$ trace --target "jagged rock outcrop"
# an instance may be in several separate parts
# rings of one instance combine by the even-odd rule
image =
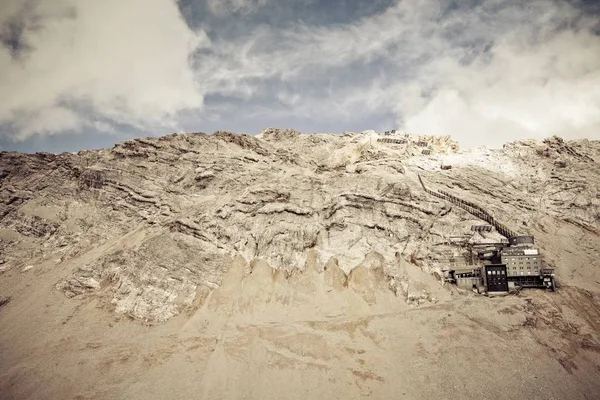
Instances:
[[[251,265],[251,271],[240,271],[240,282],[257,280],[262,285],[277,285],[278,289],[263,288],[263,298],[293,301],[292,293],[311,293],[311,279],[320,279],[324,291],[339,294],[351,291],[369,306],[386,302],[390,293],[397,301],[416,305],[435,301],[438,288],[432,276],[449,258],[465,260],[460,248],[448,244],[450,237],[471,234],[474,240],[500,240],[499,232],[471,232],[470,226],[483,221],[445,200],[428,195],[419,184],[417,173],[438,190],[484,207],[485,211],[512,230],[534,234],[544,253],[544,261],[556,268],[559,280],[589,288],[599,266],[594,252],[600,239],[600,141],[565,141],[555,137],[542,142],[526,141],[507,144],[503,149],[458,151],[449,137],[429,140],[431,147],[443,149],[428,156],[415,155],[378,141],[373,132],[340,135],[324,134],[305,135],[295,131],[270,128],[255,137],[227,132],[168,135],[160,138],[137,139],[117,144],[114,148],[70,154],[36,154],[0,153],[0,271],[6,272],[34,264],[36,273],[64,268],[56,287],[70,297],[101,296],[112,310],[145,320],[163,321],[194,306],[216,288],[226,292],[224,278],[232,265]],[[573,272],[568,261],[560,255],[576,246],[578,261],[589,265]]]

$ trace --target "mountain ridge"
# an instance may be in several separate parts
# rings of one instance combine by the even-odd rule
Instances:
[[[460,149],[451,138],[393,133],[302,134],[294,130],[270,128],[255,137],[219,131],[214,134],[178,134],[121,142],[112,148],[59,154],[0,152],[0,297],[12,298],[0,307],[3,335],[17,343],[0,361],[12,367],[5,376],[24,384],[22,356],[36,339],[60,349],[58,337],[19,336],[18,332],[35,332],[34,320],[63,334],[77,333],[80,340],[97,335],[84,329],[88,325],[108,336],[107,351],[117,351],[125,338],[111,335],[102,320],[117,330],[130,329],[153,343],[146,357],[156,357],[171,346],[188,346],[186,340],[201,340],[198,356],[215,369],[204,378],[202,397],[236,395],[217,374],[243,380],[248,360],[272,372],[269,361],[287,371],[299,362],[307,379],[319,371],[338,371],[329,358],[344,360],[345,372],[331,372],[333,380],[324,386],[354,396],[369,393],[385,396],[398,390],[388,372],[372,361],[378,359],[393,363],[386,353],[402,344],[391,338],[413,332],[430,337],[427,324],[473,335],[486,332],[508,347],[512,335],[518,335],[542,360],[560,354],[561,363],[549,367],[546,377],[569,376],[582,387],[548,385],[547,395],[592,394],[599,360],[600,295],[600,141],[565,141],[557,137],[508,143],[501,149]],[[514,232],[533,235],[545,265],[554,268],[560,287],[556,295],[533,290],[522,296],[493,300],[460,290],[441,281],[444,267],[467,264],[466,248],[450,242],[452,237],[469,235],[470,242],[498,242],[504,238],[499,232],[473,232],[470,228],[484,221],[449,202],[426,193],[419,180],[420,176],[432,190],[440,190],[479,206]],[[340,343],[353,348],[356,333],[370,358],[365,366],[334,349]],[[106,386],[107,393],[144,398],[150,394],[138,386]],[[143,360],[129,353],[121,368],[115,364],[102,376],[113,380],[123,368],[139,368]],[[76,394],[76,388],[62,393],[55,375],[36,362],[37,371],[55,384],[55,395]],[[461,339],[430,338],[429,346],[465,346]],[[443,386],[432,385],[431,390],[410,386],[414,397],[443,393]],[[441,365],[472,365],[468,359],[439,356]],[[408,315],[428,323],[420,328],[397,321]],[[172,349],[165,358],[166,366],[184,354]],[[353,392],[338,386],[347,381],[357,383]],[[253,329],[258,324],[271,333],[266,338]],[[166,373],[160,363],[151,363],[153,371]],[[255,387],[253,397],[264,397],[267,393]],[[393,333],[397,323],[407,329],[405,333]],[[448,323],[450,313],[462,322]],[[447,383],[451,371],[441,371]],[[79,360],[77,353],[69,353],[70,360]],[[411,343],[417,344],[412,336],[402,336]],[[488,382],[499,394],[502,387]],[[410,355],[416,361],[424,351]],[[36,314],[47,308],[49,316]],[[467,395],[456,388],[454,395]]]

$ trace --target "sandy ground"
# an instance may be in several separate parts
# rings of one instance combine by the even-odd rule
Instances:
[[[100,294],[80,299],[68,299],[53,286],[63,271],[52,266],[40,267],[32,275],[16,271],[5,274],[0,281],[0,291],[11,296],[11,301],[0,308],[0,399],[334,399],[383,398],[429,399],[434,398],[513,399],[596,399],[600,390],[600,309],[596,298],[589,292],[566,286],[556,293],[533,290],[514,296],[491,298],[449,290],[448,297],[431,306],[412,308],[395,298],[391,291],[378,286],[377,276],[368,272],[341,283],[333,268],[321,273],[311,268],[289,277],[274,273],[264,262],[255,262],[249,275],[242,259],[235,260],[221,287],[208,295],[204,302],[163,324],[150,325],[110,312],[110,305]],[[368,297],[360,288],[374,288]]]

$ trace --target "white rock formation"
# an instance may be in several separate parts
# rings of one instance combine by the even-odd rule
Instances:
[[[3,260],[1,272],[36,264],[36,273],[43,270],[42,265],[67,266],[56,286],[70,297],[105,296],[114,310],[143,320],[163,321],[191,307],[201,297],[223,283],[223,278],[236,256],[251,264],[261,259],[261,276],[248,275],[267,283],[268,267],[280,272],[277,279],[301,279],[296,275],[310,264],[329,292],[354,291],[370,306],[393,292],[399,301],[417,305],[447,296],[433,276],[447,261],[449,254],[463,264],[465,249],[447,244],[451,236],[474,235],[472,240],[499,240],[498,232],[474,234],[469,227],[482,222],[466,212],[425,193],[416,177],[419,172],[432,187],[443,189],[481,205],[515,231],[534,234],[548,264],[556,268],[559,280],[589,288],[597,273],[591,268],[574,269],[562,255],[576,247],[578,262],[597,266],[597,247],[600,231],[600,142],[551,140],[510,143],[500,150],[475,149],[461,152],[449,137],[409,137],[406,146],[379,142],[374,132],[306,135],[293,130],[268,129],[255,137],[230,133],[169,135],[159,138],[129,140],[110,149],[59,155],[0,153],[0,248]],[[423,157],[415,141],[425,141],[433,153]]]

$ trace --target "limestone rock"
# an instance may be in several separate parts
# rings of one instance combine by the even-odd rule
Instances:
[[[387,294],[396,293],[395,301],[419,305],[446,298],[448,292],[432,274],[444,266],[466,263],[465,247],[449,245],[450,238],[469,236],[471,241],[497,241],[503,238],[496,232],[474,234],[470,228],[483,222],[467,212],[423,191],[417,173],[432,186],[480,205],[513,231],[535,235],[545,262],[555,267],[559,281],[592,290],[597,277],[597,242],[600,235],[600,141],[567,141],[554,137],[543,142],[523,141],[506,144],[502,149],[459,149],[450,137],[419,136],[396,132],[396,136],[422,142],[433,152],[423,157],[420,148],[380,142],[373,132],[334,134],[301,134],[295,130],[270,128],[255,137],[228,132],[180,134],[126,141],[108,149],[66,154],[0,152],[0,247],[3,275],[35,265],[32,275],[45,272],[50,264],[60,277],[55,287],[74,299],[97,296],[107,299],[108,309],[147,321],[163,321],[207,302],[209,307],[225,307],[231,293],[248,289],[248,281],[261,280],[263,301],[296,301],[288,293],[300,293],[296,299],[319,295],[322,286],[332,296],[354,294],[370,307],[387,300]],[[584,267],[572,270],[570,261],[561,256],[577,247],[577,264]]]

